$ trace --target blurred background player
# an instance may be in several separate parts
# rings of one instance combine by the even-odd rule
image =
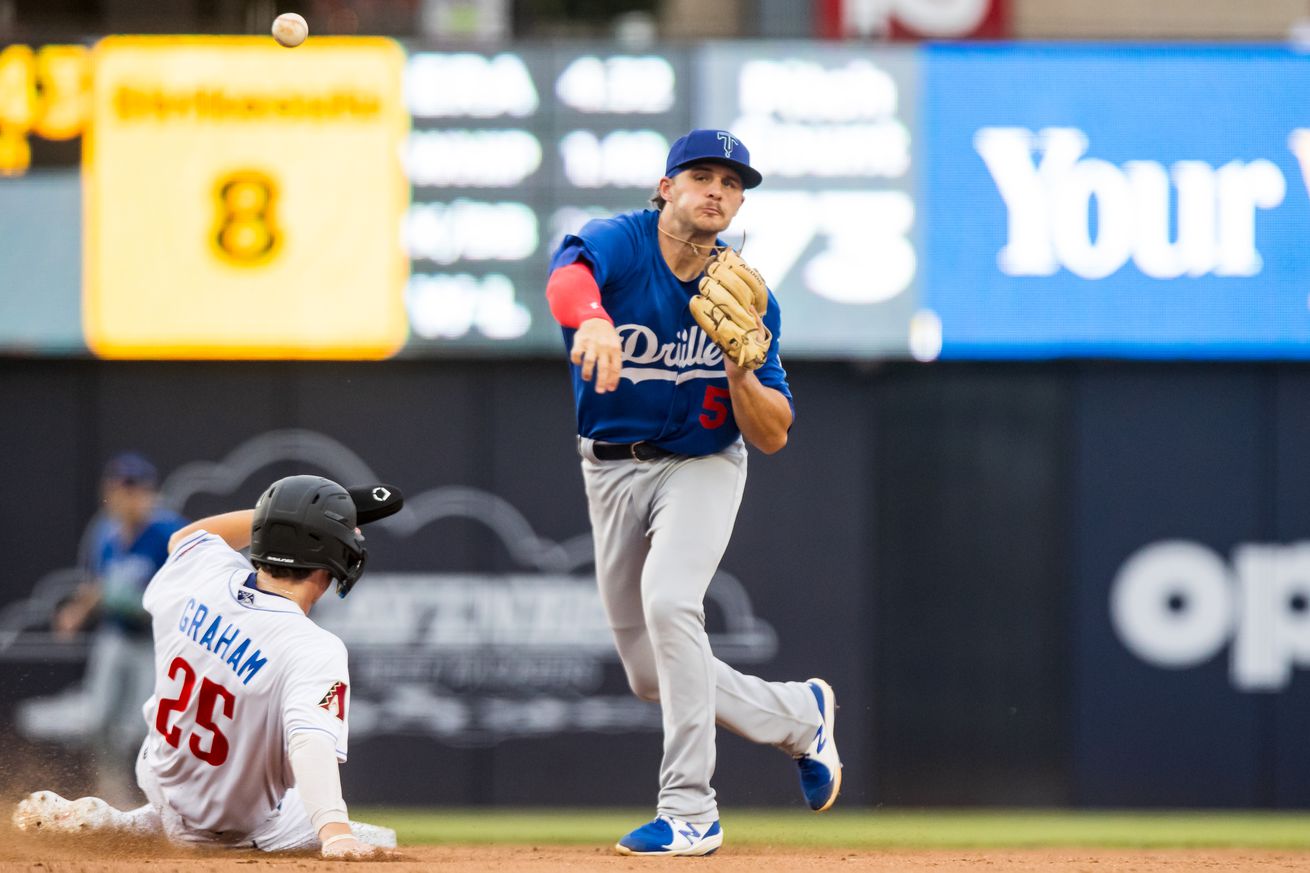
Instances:
[[[102,509],[90,522],[83,537],[79,561],[85,580],[54,615],[53,628],[57,636],[68,640],[82,630],[94,627],[82,690],[79,698],[85,741],[94,757],[99,795],[124,804],[139,799],[131,771],[133,756],[146,732],[139,710],[154,688],[154,661],[149,616],[141,600],[148,583],[167,558],[169,537],[186,523],[181,516],[160,506],[156,465],[138,452],[126,452],[109,459],[101,478]]]
[[[155,653],[154,693],[142,709],[149,732],[137,759],[136,778],[149,803],[124,812],[93,796],[71,801],[49,791],[37,791],[18,804],[12,820],[20,830],[60,832],[116,831],[146,836],[161,833],[174,843],[283,851],[319,846],[324,857],[371,856],[395,844],[394,830],[349,822],[337,768],[347,755],[349,681],[344,643],[309,619],[307,614],[332,585],[343,598],[360,578],[367,555],[354,501],[344,487],[323,477],[302,475],[277,480],[262,495],[254,508],[201,519],[175,532],[168,542],[169,559],[151,581],[143,602],[151,616]],[[236,550],[249,547],[249,560]]]
[[[795,413],[779,355],[780,313],[771,292],[763,321],[774,338],[759,369],[739,368],[706,339],[687,306],[742,202],[745,190],[761,183],[745,145],[728,131],[698,128],[673,143],[653,203],[657,208],[594,221],[564,239],[553,257],[547,295],[570,351],[582,466],[591,518],[599,592],[633,693],[661,704],[664,738],[657,817],[619,840],[619,853],[643,855],[706,855],[718,849],[723,837],[711,778],[716,764],[716,722],[755,742],[772,744],[798,759],[806,802],[817,812],[828,809],[839,794],[841,771],[832,732],[835,707],[832,690],[825,681],[770,682],[740,673],[713,657],[705,627],[704,598],[731,535],[746,480],[747,454],[743,439],[770,455],[784,447]]]

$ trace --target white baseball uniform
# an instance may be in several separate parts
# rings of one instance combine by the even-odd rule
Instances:
[[[144,604],[151,615],[155,645],[155,688],[143,711],[149,730],[138,764],[138,778],[148,798],[159,808],[166,833],[175,840],[252,846],[273,851],[317,844],[317,836],[293,788],[295,779],[288,757],[288,740],[299,731],[321,732],[331,738],[339,762],[347,758],[349,680],[345,645],[334,635],[314,623],[290,599],[255,588],[255,571],[247,559],[216,536],[200,530],[178,545],[145,591]]]

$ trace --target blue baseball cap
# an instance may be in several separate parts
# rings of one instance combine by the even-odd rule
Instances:
[[[741,177],[744,188],[753,188],[762,183],[762,175],[750,166],[749,150],[739,139],[727,131],[711,129],[694,129],[674,142],[668,154],[665,175],[671,177],[681,170],[698,163],[707,162],[724,164],[735,170]]]
[[[124,452],[113,457],[107,463],[102,477],[104,481],[126,485],[153,487],[158,483],[158,473],[156,467],[141,454],[134,452]]]

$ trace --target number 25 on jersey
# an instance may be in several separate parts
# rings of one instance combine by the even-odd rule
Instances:
[[[193,727],[189,732],[187,747],[195,757],[214,767],[222,765],[229,755],[229,741],[215,722],[215,717],[220,714],[230,722],[235,713],[235,697],[229,690],[207,678],[201,678]],[[185,714],[189,708],[196,684],[196,670],[180,655],[172,661],[167,672],[168,677],[175,680],[181,675],[182,683],[180,691],[173,697],[160,699],[155,721],[155,728],[173,748],[179,748]],[[171,715],[176,712],[183,714],[170,726]],[[200,729],[207,733],[208,747],[204,746]]]

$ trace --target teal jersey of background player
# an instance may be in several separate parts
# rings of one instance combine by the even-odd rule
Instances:
[[[601,292],[601,304],[613,320],[622,344],[622,370],[618,390],[600,395],[582,378],[579,365],[571,365],[579,435],[600,441],[620,443],[647,441],[677,454],[700,456],[718,452],[735,441],[740,434],[732,413],[722,353],[695,322],[687,303],[697,291],[699,278],[684,282],[674,275],[661,252],[657,234],[658,211],[644,210],[588,222],[576,235],[566,235],[551,260],[550,271],[580,261],[589,265]],[[770,290],[768,309],[763,318],[773,338],[765,363],[754,372],[761,383],[782,393],[794,405],[779,356],[781,318],[777,301]],[[574,329],[565,327],[562,332],[566,349],[572,348]]]

